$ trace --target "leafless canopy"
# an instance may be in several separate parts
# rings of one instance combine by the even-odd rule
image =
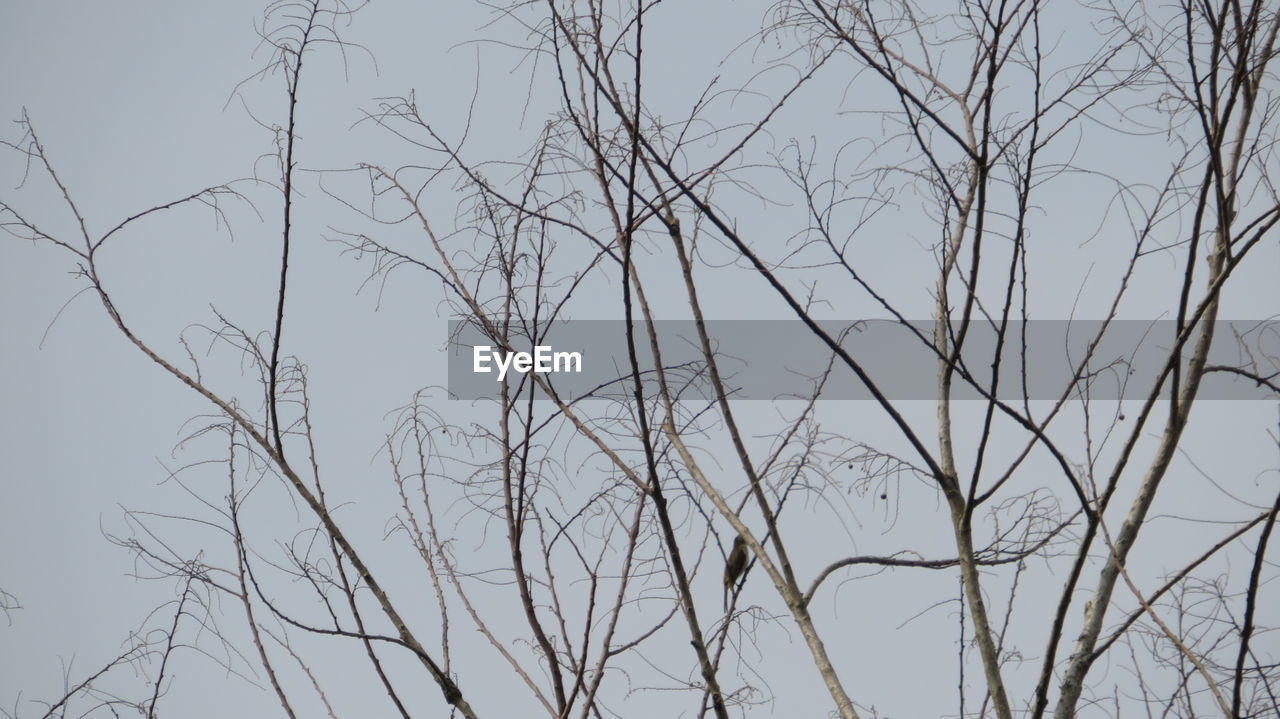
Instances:
[[[1264,402],[1206,403],[1217,378],[1280,396],[1273,323],[1280,193],[1276,192],[1280,6],[1265,0],[1051,3],[1040,0],[783,0],[763,3],[564,0],[487,4],[491,20],[461,52],[499,58],[528,97],[501,101],[511,117],[481,120],[485,77],[468,103],[414,93],[372,100],[349,133],[384,143],[356,166],[312,172],[305,118],[339,59],[354,75],[378,44],[359,33],[361,14],[340,0],[277,0],[260,23],[266,66],[240,90],[275,142],[271,169],[110,219],[84,216],[59,168],[58,142],[25,115],[3,149],[24,185],[0,198],[0,226],[72,266],[113,327],[146,359],[210,409],[187,426],[186,465],[168,478],[197,501],[192,511],[130,510],[110,538],[137,556],[138,574],[177,589],[101,667],[67,678],[65,697],[17,704],[6,716],[186,715],[163,700],[184,662],[261,686],[284,716],[613,716],[949,716],[1280,717],[1280,652],[1273,532],[1280,506],[1275,428],[1252,420],[1231,428],[1269,472],[1214,450],[1220,416],[1253,417]],[[315,278],[297,256],[316,250],[359,261],[362,276],[321,279],[331,288],[373,285],[386,303],[410,286],[421,306],[509,352],[545,343],[555,321],[607,318],[622,347],[604,384],[573,391],[550,375],[512,372],[484,402],[452,399],[436,377],[399,396],[379,447],[352,442],[342,423],[370,422],[325,399],[328,383],[375,383],[371,376],[309,380],[314,359],[300,355]],[[178,343],[152,333],[121,295],[110,258],[155,216],[201,207],[250,234],[273,287],[239,299],[262,311],[194,317]],[[733,369],[752,360],[720,352],[714,319],[767,317],[801,327],[821,368],[772,402],[741,400]],[[885,352],[824,320],[889,320],[928,361],[928,372],[907,379],[932,399],[904,398],[877,366]],[[1062,381],[1047,390],[1037,375],[1033,322],[1080,320]],[[1118,359],[1101,348],[1157,318],[1173,329],[1153,360]],[[657,321],[688,320],[696,361],[686,363]],[[272,119],[250,100],[264,78],[286,99]],[[484,135],[519,134],[524,151],[493,157]],[[836,402],[836,377],[856,377],[869,400]],[[30,210],[42,191],[62,202],[57,219]],[[338,458],[378,456],[362,477]],[[1223,319],[1259,319],[1253,331],[1225,332]],[[20,617],[17,598],[0,591],[0,610]],[[738,537],[748,558],[725,569]],[[328,226],[325,244],[298,227]]]

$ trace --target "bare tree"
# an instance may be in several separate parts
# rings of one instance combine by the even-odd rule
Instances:
[[[353,713],[332,691],[346,678],[327,665],[338,654],[385,699],[376,712],[407,717],[442,708],[466,718],[513,712],[579,717],[833,713],[846,719],[901,715],[919,693],[949,716],[1275,716],[1280,682],[1270,541],[1280,504],[1273,481],[1242,481],[1232,457],[1202,456],[1193,441],[1215,378],[1277,396],[1273,282],[1263,262],[1276,251],[1277,9],[1268,3],[1096,4],[788,0],[755,6],[753,35],[708,63],[687,20],[744,10],[570,0],[495,5],[491,52],[521,59],[528,114],[550,106],[523,154],[493,158],[472,136],[484,123],[417,93],[376,101],[353,130],[395,140],[395,157],[308,173],[303,128],[317,62],[364,52],[339,32],[360,17],[340,0],[269,4],[261,33],[270,58],[259,77],[284,80],[273,173],[211,187],[125,216],[96,234],[30,117],[7,147],[29,174],[47,177],[79,234],[65,237],[15,199],[0,198],[4,228],[69,260],[116,330],[155,365],[212,406],[183,441],[205,454],[168,476],[200,504],[198,512],[130,511],[115,541],[136,555],[141,575],[180,589],[132,636],[126,652],[40,708],[44,716],[158,714],[175,663],[196,654],[268,691],[286,717]],[[410,393],[391,418],[381,447],[345,447],[318,429],[334,414],[293,345],[300,231],[306,212],[320,214],[338,253],[356,257],[381,289],[409,283],[431,298],[463,347],[477,337],[505,354],[555,342],[564,321],[611,317],[612,373],[593,387],[538,372],[509,372],[489,397],[464,403],[436,383]],[[270,310],[250,324],[215,309],[168,353],[120,303],[103,259],[145,218],[199,202],[231,225],[243,205],[272,217],[274,291],[253,300]],[[787,320],[818,369],[771,389],[742,386],[719,319],[731,308]],[[374,452],[396,507],[380,543],[321,457]],[[104,675],[131,665],[148,678],[130,699],[99,689]],[[879,318],[907,343],[879,346],[853,314]],[[759,323],[746,361],[760,361],[779,340]],[[1272,452],[1280,436],[1254,424],[1233,430]],[[1040,328],[1059,320],[1070,346],[1047,347]],[[1044,377],[1047,355],[1066,355],[1066,375]],[[840,387],[853,380],[869,399],[850,408]],[[245,388],[224,377],[221,362],[249,370]],[[217,489],[187,476],[218,468]],[[927,360],[926,375],[907,370],[910,351]],[[677,338],[663,328],[674,316],[692,331]],[[1251,312],[1258,323],[1227,325],[1225,318]],[[1146,341],[1158,314],[1168,336]]]

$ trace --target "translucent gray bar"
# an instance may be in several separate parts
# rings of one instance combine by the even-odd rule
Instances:
[[[939,390],[939,355],[933,348],[933,321],[820,321],[814,328],[798,320],[718,320],[706,322],[722,380],[731,398],[755,400],[808,399],[818,392],[821,400],[871,400],[875,396],[849,365],[849,360],[858,365],[883,396],[896,400],[936,400]],[[1034,320],[1010,323],[1004,332],[996,396],[1003,400],[1055,400],[1064,396],[1105,400],[1146,398],[1166,365],[1177,336],[1175,321]],[[533,331],[511,331],[509,349],[532,354],[543,345],[543,365],[551,368],[550,352],[580,352],[581,371],[538,373],[564,401],[590,397],[621,399],[635,396],[624,321],[583,320],[543,323]],[[1212,368],[1200,386],[1199,399],[1252,400],[1278,397],[1270,387],[1255,380],[1258,376],[1280,386],[1280,320],[1221,320],[1216,323],[1207,365]],[[528,373],[516,372],[514,362],[501,382],[496,359],[485,360],[494,372],[475,372],[476,347],[502,347],[473,323],[450,321],[448,390],[454,399],[471,400],[500,397],[503,386],[544,397]],[[681,400],[707,400],[715,397],[694,321],[666,320],[654,323],[669,390]],[[983,321],[968,326],[952,391],[953,399],[982,399],[991,389],[999,333],[996,327]],[[636,354],[646,397],[658,392],[658,375],[644,324],[635,324]],[[1181,349],[1183,372],[1200,334],[1197,329]],[[849,358],[839,357],[820,336],[819,329],[839,345]],[[953,325],[951,345],[961,328]]]

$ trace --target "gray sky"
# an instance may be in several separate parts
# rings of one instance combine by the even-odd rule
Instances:
[[[0,705],[29,717],[33,700],[60,696],[63,662],[73,684],[113,656],[153,607],[175,597],[174,583],[137,581],[132,555],[103,537],[131,535],[122,508],[195,515],[200,505],[169,473],[218,454],[217,438],[192,438],[212,407],[150,363],[117,332],[62,253],[0,237],[0,586],[22,605],[0,625]],[[100,233],[136,211],[236,178],[274,178],[272,125],[285,119],[279,77],[248,81],[267,56],[255,47],[260,3],[109,3],[7,0],[0,12],[0,115],[12,121],[25,109],[92,231]],[[438,283],[403,274],[365,284],[371,266],[331,240],[362,220],[327,198],[314,172],[302,184],[286,351],[308,363],[323,462],[346,528],[367,545],[403,595],[431,597],[425,577],[399,573],[414,561],[404,542],[382,538],[398,505],[380,451],[395,412],[421,387],[444,384],[445,322],[451,318]],[[419,106],[445,138],[460,138],[472,118],[465,150],[476,163],[525,153],[558,101],[546,70],[516,47],[529,38],[475,3],[449,3],[447,12],[414,2],[378,0],[359,12],[345,36],[373,54],[317,52],[302,81],[300,165],[312,169],[347,168],[362,160],[391,167],[416,162],[412,149],[360,118],[382,98],[414,92]],[[215,383],[255,400],[255,377],[193,326],[213,321],[212,308],[255,332],[265,331],[274,308],[279,209],[267,188],[244,183],[263,218],[244,205],[227,205],[230,233],[207,211],[192,209],[151,217],[119,238],[104,266],[123,312],[144,337],[169,356],[182,357],[178,336],[188,336]],[[853,694],[895,717],[935,716],[954,705],[954,650],[924,657],[913,648],[951,627],[953,608],[930,609],[957,592],[954,574],[902,574],[827,590],[815,612],[835,632],[828,642]],[[1178,564],[1213,533],[1176,519],[1224,484],[1251,501],[1274,491],[1276,403],[1207,401],[1195,421],[1149,542],[1139,549],[1149,581]],[[725,89],[744,83],[771,92],[793,79],[780,69],[755,75],[778,51],[753,39],[768,3],[675,3],[656,12],[649,101],[656,112],[681,117],[718,73]],[[1066,173],[1038,213],[1036,259],[1052,269],[1033,288],[1038,319],[1099,318],[1117,281],[1112,261],[1128,252],[1128,222],[1114,220],[1113,185]],[[881,142],[882,124],[863,109],[885,99],[868,80],[832,73],[780,116],[772,132],[751,144],[750,159],[785,156],[790,139],[834,158],[837,137],[861,137],[838,155],[837,168],[848,171]],[[894,300],[921,318],[931,311],[933,227],[905,189],[893,210],[871,225],[865,264]],[[764,624],[743,657],[773,668],[766,681],[778,700],[764,714],[819,717],[830,704],[789,620]],[[187,717],[264,716],[279,709],[272,694],[228,676],[214,661],[189,653],[180,661],[166,713]],[[936,556],[946,554],[946,531],[934,536],[902,508],[914,500],[934,509],[933,491],[904,486],[900,506],[849,493],[847,507],[812,507],[843,518],[853,552],[893,551],[902,536],[928,536]],[[1085,122],[1072,161],[1135,177],[1171,162],[1181,151],[1161,136],[1116,138]],[[723,246],[702,245],[707,316],[728,319],[789,317],[774,298],[743,283]],[[1280,250],[1270,241],[1234,281],[1223,302],[1225,318],[1265,319],[1280,312],[1274,281]],[[76,229],[48,181],[37,172],[21,191],[23,167],[10,152],[0,162],[0,190],[58,236]],[[324,642],[299,635],[349,716],[391,716],[370,681],[343,681],[354,645],[327,655]],[[1154,320],[1169,311],[1178,265],[1156,258],[1143,266],[1122,317]],[[725,200],[757,237],[791,235],[798,207],[781,200],[774,206],[725,190]],[[822,418],[867,443],[902,444],[868,403],[831,402],[821,409]],[[283,537],[311,522],[278,488],[260,521]],[[810,574],[831,558],[826,527],[798,525],[791,541],[814,550],[800,562]],[[490,717],[532,706],[514,684],[471,701]],[[835,291],[818,314],[843,318],[878,315],[868,298]],[[609,300],[574,305],[576,319],[618,319],[617,285],[591,287]],[[651,290],[662,316],[683,317],[677,275],[667,274]],[[176,546],[196,550],[217,537],[198,527],[156,520]],[[759,112],[761,99],[725,95],[709,111],[724,120]],[[202,496],[219,499],[224,476],[216,465],[183,473]],[[438,400],[453,422],[483,421],[483,409]],[[761,402],[743,411],[765,433],[781,410]],[[497,662],[491,651],[459,642],[457,662]],[[488,534],[468,533],[458,551],[493,550]],[[440,226],[465,223],[441,191]],[[717,607],[715,556],[705,577],[709,613]],[[762,578],[751,591],[770,611],[782,611]],[[935,407],[914,401],[904,410],[927,426]],[[433,637],[429,607],[413,617],[424,636]],[[747,170],[772,192],[785,188],[776,177]],[[435,708],[437,693],[423,681],[416,699]],[[1023,681],[1038,668],[1038,657],[1010,673]],[[919,692],[915,682],[934,673],[948,679]],[[636,707],[665,707],[664,699],[640,694]],[[1210,521],[1238,519],[1226,501]],[[345,177],[324,176],[324,187],[343,192]],[[1061,585],[1047,568],[1044,590],[1047,598]],[[687,654],[648,660],[693,665]],[[222,607],[229,625],[240,620],[237,606]],[[1073,40],[1064,29],[1059,48],[1070,56]],[[697,148],[713,156],[724,146],[709,142]],[[580,490],[594,486],[585,461]],[[463,670],[463,690],[482,682]],[[17,140],[16,125],[5,124],[4,139]],[[930,610],[934,619],[906,623]]]

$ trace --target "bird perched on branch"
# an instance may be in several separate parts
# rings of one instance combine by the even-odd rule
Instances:
[[[725,607],[727,611],[729,597],[735,584],[739,579],[745,570],[748,562],[748,549],[743,535],[736,535],[731,550],[728,555],[725,567],[723,581],[725,593]]]

